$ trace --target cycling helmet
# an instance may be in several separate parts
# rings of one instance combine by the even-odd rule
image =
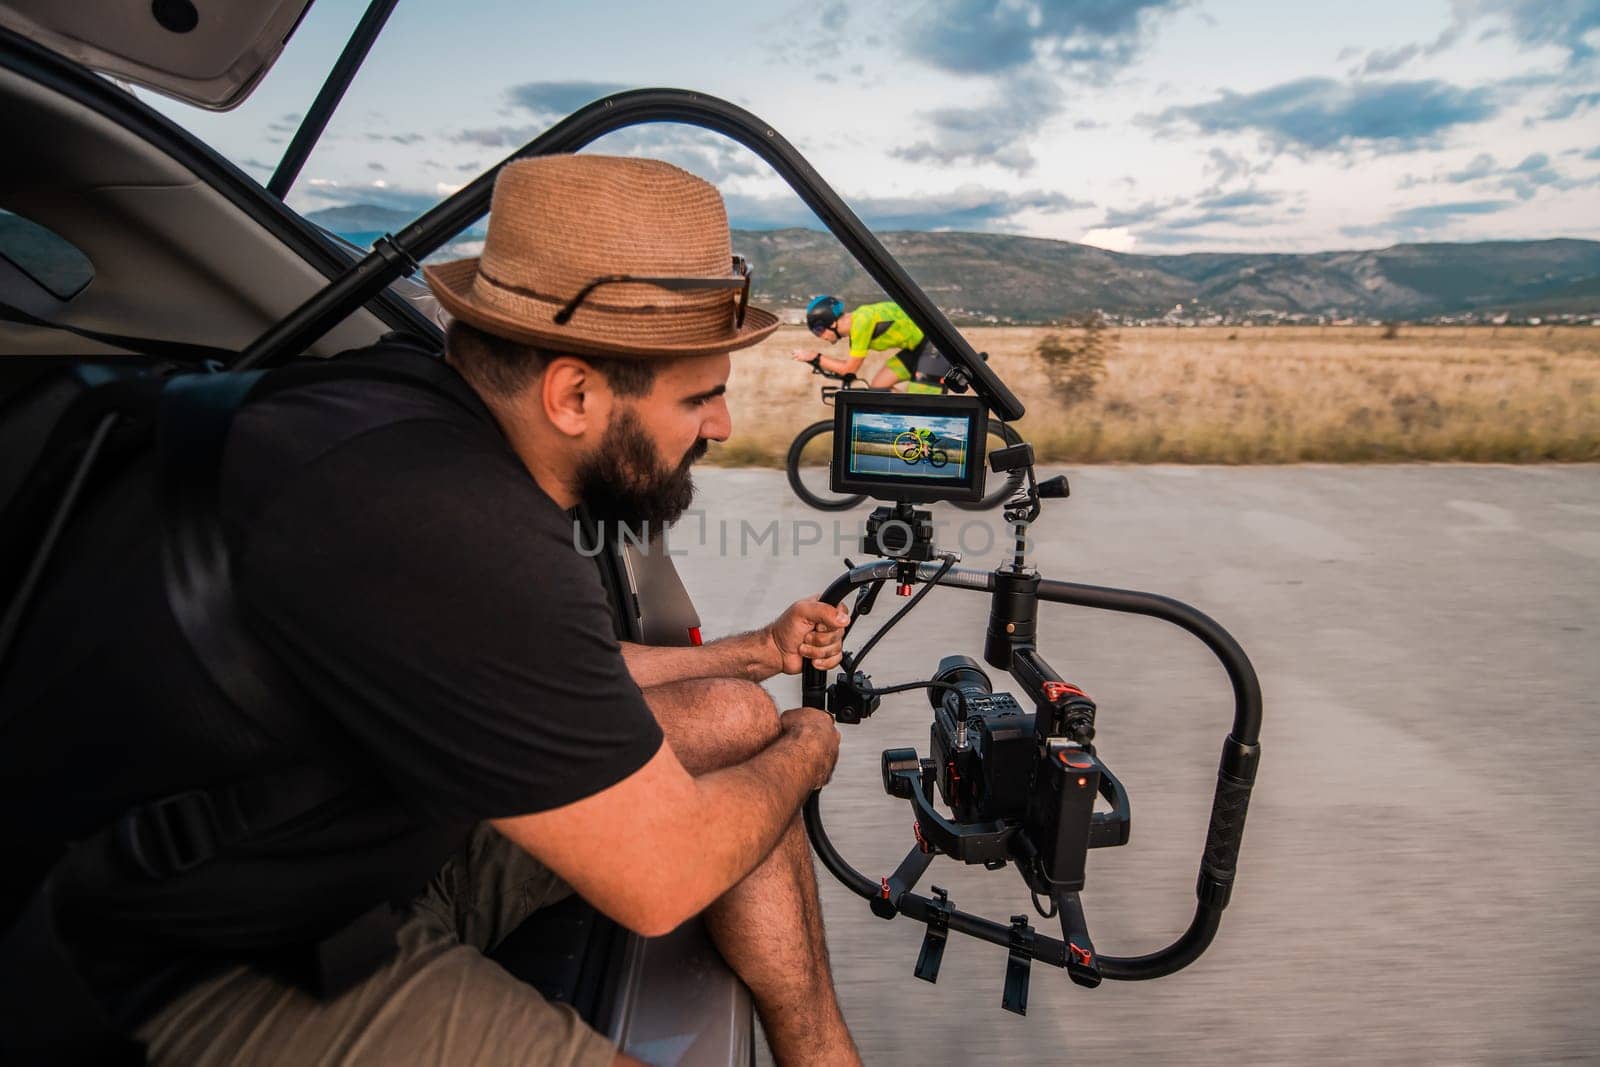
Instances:
[[[817,296],[806,306],[806,324],[814,335],[820,336],[823,330],[832,327],[845,312],[845,307],[842,301],[835,297],[826,294]]]

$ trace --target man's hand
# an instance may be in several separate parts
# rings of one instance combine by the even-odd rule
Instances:
[[[819,669],[827,670],[841,663],[843,634],[851,619],[847,611],[812,600],[796,602],[769,626],[714,641],[702,647],[654,647],[622,642],[623,654],[631,676],[642,689],[696,678],[734,677],[761,682],[779,673],[798,674],[807,660],[813,660]]]
[[[838,754],[839,736],[835,722],[829,714],[819,708],[797,707],[784,712],[780,719],[783,731],[801,740],[808,753],[814,753],[816,758],[816,776],[813,780],[812,789],[820,790],[831,778]]]
[[[813,351],[808,351],[797,349],[792,351],[792,358],[796,361],[809,364],[820,358],[821,353]]]
[[[806,660],[811,660],[816,667],[823,670],[831,669],[841,661],[844,630],[850,620],[848,612],[817,600],[804,600],[795,603],[765,630],[776,655],[780,670],[787,674],[800,673]]]

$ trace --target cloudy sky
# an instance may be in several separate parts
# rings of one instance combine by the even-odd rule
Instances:
[[[397,10],[289,199],[299,209],[368,202],[421,210],[581,104],[622,88],[665,86],[699,89],[745,106],[784,134],[874,228],[987,230],[1077,241],[1130,252],[1305,251],[1423,241],[1600,236],[1600,0],[1352,0],[1315,4],[1238,0],[940,0],[923,3],[586,3],[580,11],[514,0],[406,1]],[[366,5],[362,0],[318,0],[278,64],[243,108],[216,116],[160,100],[156,104],[264,181]],[[595,149],[666,157],[718,183],[737,227],[819,225],[762,161],[732,142],[680,126],[614,134]]]

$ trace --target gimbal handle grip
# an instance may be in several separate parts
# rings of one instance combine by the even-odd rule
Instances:
[[[812,666],[808,659],[802,669],[802,706],[826,710],[827,683],[827,673]]]
[[[1236,869],[1249,799],[1260,755],[1259,744],[1244,745],[1231,735],[1225,742],[1202,861],[1200,880],[1197,891],[1203,901],[1209,896],[1219,910],[1227,905]]]

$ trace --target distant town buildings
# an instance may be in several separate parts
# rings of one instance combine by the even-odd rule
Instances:
[[[1295,325],[1348,327],[1381,326],[1393,321],[1416,325],[1507,326],[1600,326],[1600,311],[1562,314],[1521,315],[1500,311],[1485,311],[1390,319],[1366,315],[1352,316],[1334,309],[1319,313],[1258,309],[1243,311],[1214,311],[1196,303],[1178,303],[1162,314],[1109,312],[1099,309],[1065,315],[1055,319],[1020,318],[956,307],[943,309],[954,324],[966,326],[1081,326],[1085,318],[1098,317],[1104,325],[1115,327],[1161,326],[1166,327],[1238,327]],[[804,324],[804,307],[777,309],[779,320],[788,325]]]

